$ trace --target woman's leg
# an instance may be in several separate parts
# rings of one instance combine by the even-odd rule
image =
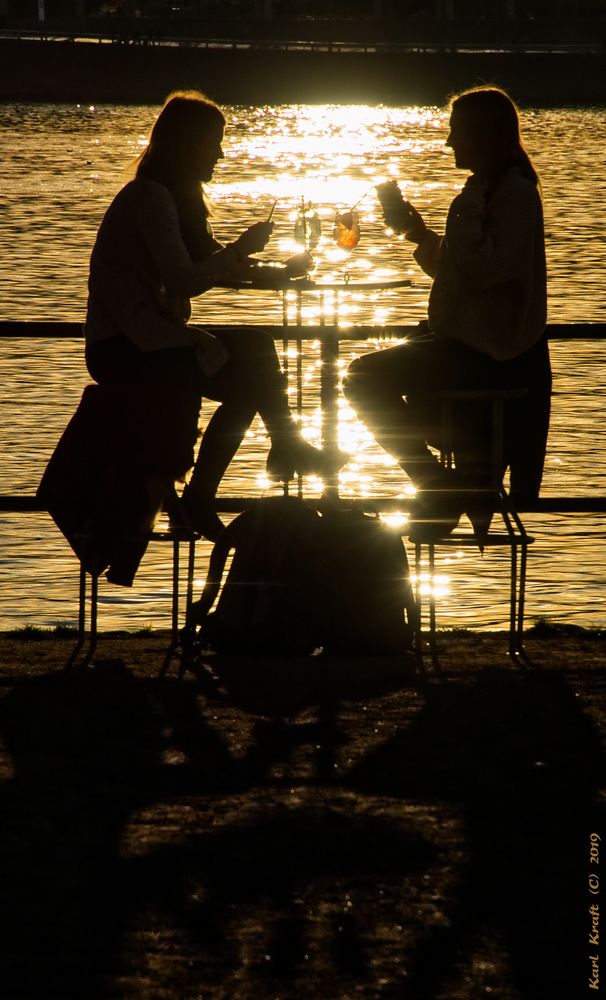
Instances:
[[[125,429],[138,443],[134,459],[144,462],[147,469],[157,468],[163,474],[170,473],[174,479],[182,478],[192,466],[194,449],[198,434],[197,430],[201,396],[196,371],[196,354],[192,349],[180,348],[151,352],[142,352],[125,336],[117,336],[86,346],[86,360],[90,375],[107,391],[116,393],[116,402],[124,411]]]
[[[371,430],[379,444],[394,457],[416,487],[425,488],[436,476],[441,477],[441,467],[425,441],[425,429],[421,426],[419,416],[421,409],[431,407],[430,394],[452,385],[454,374],[447,364],[437,341],[413,343],[379,351],[355,359],[349,367],[343,386],[344,393],[359,417]],[[404,398],[414,395],[417,405],[413,406]]]
[[[158,388],[186,390],[199,395],[201,374],[197,365],[195,347],[181,347],[145,352],[138,349],[128,337],[120,335],[86,345],[86,365],[93,379],[102,385],[138,386],[143,385],[154,386]]]
[[[229,351],[229,359],[215,376],[206,376],[200,371],[194,348],[181,348],[142,353],[127,337],[116,337],[88,346],[86,358],[90,373],[101,385],[150,386],[160,394],[172,391],[194,393],[199,401],[203,395],[221,404],[211,418],[204,432],[190,481],[184,492],[184,501],[195,527],[211,538],[215,538],[223,526],[215,511],[215,495],[221,479],[237,451],[257,411],[261,412],[272,435],[277,436],[292,424],[283,378],[272,337],[259,332],[240,329],[227,329],[218,333]]]
[[[211,377],[202,377],[201,389],[203,396],[221,403],[205,429],[191,479],[184,493],[184,499],[193,522],[208,537],[216,537],[222,523],[215,513],[215,495],[224,474],[237,451],[256,413],[260,414],[270,437],[272,446],[268,460],[268,472],[278,479],[289,479],[297,472],[322,474],[328,471],[328,460],[322,451],[306,442],[293,418],[288,402],[286,381],[281,369],[273,338],[262,331],[231,328],[215,331],[229,352],[229,359],[220,371]]]
[[[256,414],[256,409],[244,401],[229,400],[220,404],[210,419],[204,431],[190,479],[183,492],[183,502],[194,527],[210,540],[215,540],[224,526],[215,509],[215,498],[220,483],[228,467],[235,456]]]
[[[203,380],[203,394],[209,398],[220,400],[228,407],[246,406],[260,414],[272,441],[292,434],[296,427],[288,403],[286,379],[282,371],[273,338],[263,331],[231,328],[216,331],[216,335],[223,341],[229,353],[229,360],[215,376]]]
[[[345,394],[360,417],[373,432],[379,444],[395,458],[417,488],[417,499],[411,526],[418,540],[430,540],[453,530],[462,514],[475,500],[476,486],[468,474],[462,476],[460,470],[444,469],[426,444],[429,427],[439,428],[438,404],[431,396],[441,390],[474,388],[499,384],[499,363],[454,341],[431,339],[411,343],[358,358],[350,366],[344,388]],[[477,468],[469,461],[487,432],[479,424],[481,414],[473,425],[463,416],[453,429],[456,440],[465,448],[466,471]]]
[[[223,526],[215,511],[215,495],[221,479],[237,451],[255,415],[259,411],[271,439],[272,447],[268,461],[268,471],[277,479],[291,479],[295,472],[325,474],[336,465],[334,459],[306,442],[292,416],[288,402],[286,381],[281,369],[273,338],[262,331],[229,327],[215,332],[228,349],[229,359],[214,376],[205,376],[199,369],[193,347],[142,353],[125,337],[114,338],[86,351],[89,370],[98,381],[147,384],[191,390],[221,404],[209,422],[202,439],[190,481],[184,492],[184,501],[195,526],[210,538],[215,538]]]

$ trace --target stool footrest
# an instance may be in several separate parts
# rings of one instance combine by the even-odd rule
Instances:
[[[535,541],[534,537],[529,535],[522,535],[518,533],[511,535],[506,532],[499,533],[489,533],[482,541],[482,546],[505,546],[531,544]],[[465,532],[455,532],[450,535],[436,539],[435,544],[441,546],[470,544],[476,546],[479,544],[474,534]]]

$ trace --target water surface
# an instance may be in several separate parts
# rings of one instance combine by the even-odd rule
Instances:
[[[276,199],[275,232],[266,255],[280,260],[299,249],[293,241],[293,222],[302,200],[312,202],[322,219],[323,235],[315,253],[318,276],[358,279],[410,277],[414,287],[390,293],[347,293],[340,305],[341,323],[412,323],[424,317],[430,283],[413,262],[410,245],[384,232],[373,184],[392,175],[434,228],[441,229],[449,202],[465,180],[445,146],[448,114],[440,108],[289,106],[229,108],[224,156],[210,188],[216,237],[227,241],[265,214]],[[152,124],[157,108],[31,104],[0,106],[0,131],[4,154],[0,167],[0,319],[82,321],[85,309],[88,260],[98,225],[112,196],[122,186]],[[606,111],[590,109],[532,110],[522,115],[526,144],[541,176],[545,210],[549,275],[549,317],[552,322],[606,321],[602,277],[606,270],[606,180],[601,166],[606,142]],[[56,442],[88,381],[79,341],[0,340],[2,492],[33,493]],[[543,489],[544,495],[606,493],[606,467],[602,439],[606,398],[602,343],[554,344],[555,397]],[[46,516],[1,515],[0,524],[0,628],[75,621],[77,567],[68,545]],[[564,515],[527,519],[537,540],[532,552],[527,604],[529,619],[544,616],[585,625],[603,624],[604,521],[598,517]],[[447,554],[440,564],[440,623],[500,628],[506,617],[506,558],[496,552],[480,557],[469,550]],[[101,627],[167,625],[169,609],[169,552],[150,548],[133,590],[104,586]],[[341,402],[341,445],[354,456],[340,478],[343,495],[407,496],[408,485],[403,475]],[[216,291],[203,295],[194,305],[195,322],[280,323],[282,305],[274,294]],[[256,422],[223,483],[226,495],[248,495],[268,490],[263,467],[268,445],[261,425]],[[318,346],[306,349],[303,425],[309,439],[319,440]],[[362,233],[359,246],[349,254],[335,246],[332,235],[334,214],[358,203]],[[197,586],[203,583],[209,545],[199,545]],[[342,347],[341,366],[369,346],[353,343]],[[310,297],[305,304],[305,320],[317,322],[319,303]],[[309,482],[312,495],[321,484]]]

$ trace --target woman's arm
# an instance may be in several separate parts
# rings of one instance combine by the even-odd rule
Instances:
[[[443,237],[430,229],[426,228],[422,238],[413,254],[414,258],[425,273],[434,278],[436,275],[440,259],[443,241]]]
[[[427,226],[422,216],[410,202],[402,200],[402,204],[396,208],[390,209],[383,208],[383,212],[386,223],[395,231],[405,235],[407,241],[414,243],[417,247],[413,255],[420,267],[431,277],[435,277],[439,262],[442,244],[442,237]]]
[[[182,239],[176,207],[169,191],[161,184],[147,180],[142,186],[138,204],[137,220],[140,232],[157,269],[162,284],[173,295],[189,298],[200,294],[219,279],[229,277],[237,277],[248,254],[263,248],[271,232],[271,223],[258,223],[248,229],[233,243],[216,250],[199,262],[193,261]]]

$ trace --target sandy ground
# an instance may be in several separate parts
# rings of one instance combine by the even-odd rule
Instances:
[[[600,876],[604,806],[604,738],[606,731],[606,636],[548,628],[526,640],[535,668],[522,670],[507,660],[504,636],[443,633],[441,639],[442,674],[419,675],[412,661],[208,659],[179,681],[176,662],[164,681],[157,678],[168,639],[163,635],[102,636],[93,667],[63,671],[74,638],[36,635],[0,636],[0,998],[169,1000],[366,1000],[399,998],[533,1000],[597,996],[606,985],[606,963],[598,991],[589,985],[601,957],[599,943],[590,943],[593,876]]]

